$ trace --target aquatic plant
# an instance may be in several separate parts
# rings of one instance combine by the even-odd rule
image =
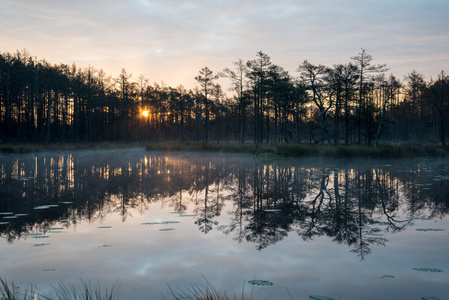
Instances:
[[[265,280],[252,280],[248,281],[249,284],[256,285],[266,285],[270,286],[274,284],[273,283],[269,281]]]
[[[52,290],[45,293],[41,292],[35,285],[31,285],[27,288],[23,289],[11,282],[11,283],[0,277],[0,299],[5,300],[57,300],[118,300],[118,292],[119,284],[117,281],[110,287],[105,286],[103,287],[98,283],[94,285],[89,282],[81,281],[81,285],[66,285],[61,282],[56,286],[52,286]],[[52,269],[47,270],[52,272]]]
[[[412,270],[424,272],[431,272],[436,273],[445,272],[441,269],[435,268],[412,268]]]
[[[233,296],[229,296],[226,291],[219,291],[203,276],[205,282],[195,283],[190,286],[185,286],[181,288],[178,287],[174,288],[169,285],[168,286],[169,291],[167,292],[169,299],[178,300],[183,300],[187,299],[194,300],[233,300],[252,300],[252,292],[248,295],[245,294],[244,284],[240,295],[233,294]],[[164,295],[162,295],[163,299],[166,299]]]
[[[19,287],[14,284],[14,282],[8,283],[7,281],[0,277],[0,299],[11,300],[31,300],[40,299],[39,296],[39,291],[36,287],[32,285],[28,288],[24,290],[20,289]]]
[[[314,296],[310,295],[309,296],[310,299],[319,300],[335,300],[335,298],[333,297],[324,296],[318,295]]]
[[[386,279],[394,278],[394,276],[392,275],[382,275],[380,276],[379,277],[379,278]]]

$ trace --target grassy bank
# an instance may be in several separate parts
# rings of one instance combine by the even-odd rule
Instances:
[[[306,157],[317,156],[337,158],[353,158],[357,157],[366,158],[402,158],[425,157],[440,157],[449,156],[449,147],[433,146],[401,145],[381,145],[376,148],[372,147],[357,145],[346,146],[342,145],[336,146],[332,145],[310,144],[276,144],[272,143],[264,144],[244,143],[246,144],[232,143],[185,143],[164,142],[160,143],[153,143],[146,146],[146,150],[173,151],[207,151],[220,152],[243,153],[249,153],[268,158],[275,157]]]
[[[0,144],[0,153],[24,153],[61,150],[100,149],[109,149],[133,147],[145,147],[146,150],[173,152],[178,151],[199,151],[254,154],[258,156],[267,158],[284,157],[310,157],[349,158],[402,158],[425,157],[445,157],[449,156],[449,146],[444,147],[432,145],[413,145],[409,144],[399,145],[381,145],[376,148],[360,145],[339,146],[330,145],[297,143],[299,144],[271,143],[266,143],[260,144],[248,143],[240,144],[236,142],[208,143],[187,142],[183,143],[179,142],[133,143],[107,142],[102,143],[72,143],[64,144],[60,143],[48,144]]]

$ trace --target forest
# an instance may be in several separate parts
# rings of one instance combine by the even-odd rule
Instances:
[[[232,67],[216,72],[204,67],[192,76],[197,84],[195,88],[188,90],[181,85],[176,88],[156,83],[151,84],[143,74],[135,78],[124,69],[114,78],[93,67],[80,68],[75,64],[52,64],[43,59],[38,59],[24,50],[13,53],[0,53],[0,143],[65,143],[113,141],[122,142],[190,141],[207,142],[219,142],[230,141],[262,143],[318,143],[335,145],[361,144],[375,147],[380,143],[408,142],[446,145],[449,128],[449,77],[443,70],[435,79],[425,80],[423,75],[414,70],[401,80],[388,72],[387,64],[373,64],[373,57],[364,48],[348,62],[329,66],[313,64],[306,60],[299,64],[295,76],[289,74],[284,68],[273,63],[269,55],[261,51],[257,52],[255,58],[246,62],[240,59],[232,63]],[[230,90],[228,94],[218,82],[221,77],[229,81]]]

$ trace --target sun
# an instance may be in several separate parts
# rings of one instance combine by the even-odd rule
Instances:
[[[149,111],[147,110],[143,110],[141,114],[142,114],[143,117],[148,117],[149,115]]]

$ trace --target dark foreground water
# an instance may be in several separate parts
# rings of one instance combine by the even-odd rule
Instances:
[[[242,288],[255,299],[292,299],[309,299],[309,295],[319,295],[343,299],[420,299],[426,295],[449,300],[449,161],[424,159],[383,161],[375,160],[327,161],[322,159],[282,160],[262,160],[252,156],[184,153],[167,154],[134,149],[117,150],[77,151],[0,156],[0,276],[24,288],[31,282],[44,290],[60,281],[67,285],[80,283],[80,279],[111,286],[118,280],[120,284],[119,294],[121,299],[160,299],[168,296],[168,287],[185,290],[195,284],[205,284],[205,278],[218,290],[226,290],[229,295],[241,295]],[[250,285],[250,280],[266,280],[273,285]]]

